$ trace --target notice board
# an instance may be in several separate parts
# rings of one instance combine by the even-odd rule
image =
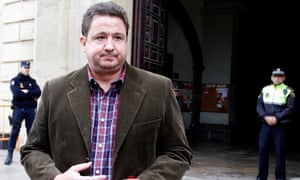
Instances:
[[[180,108],[181,112],[191,112],[192,100],[192,83],[190,82],[183,81],[179,81],[173,80],[174,89],[175,87],[178,91],[179,92],[177,97],[176,98],[179,104],[180,104]]]
[[[228,111],[228,99],[229,85],[227,84],[219,84],[210,83],[206,84],[202,84],[201,105],[201,111],[204,112],[214,112],[227,113]],[[191,112],[192,98],[192,83],[190,82],[173,80],[174,89],[175,88],[179,90],[179,94],[177,97],[177,99],[181,105],[181,111],[184,112]]]
[[[206,112],[218,112],[227,113],[228,111],[228,99],[229,85],[227,84],[202,84],[202,93],[201,98],[202,96],[201,103],[201,111]]]

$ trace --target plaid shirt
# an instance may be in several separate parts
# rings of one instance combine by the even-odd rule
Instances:
[[[91,175],[107,175],[107,179],[111,179],[112,173],[112,161],[114,153],[114,148],[115,136],[117,120],[120,89],[124,81],[126,70],[125,64],[121,73],[120,79],[112,83],[110,88],[106,93],[94,79],[90,68],[88,68],[88,74],[89,78],[91,95],[90,97],[91,113],[90,111],[91,123],[91,158],[92,164],[91,171]]]

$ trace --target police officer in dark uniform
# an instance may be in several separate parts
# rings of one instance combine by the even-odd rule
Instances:
[[[31,127],[35,117],[35,113],[37,105],[37,101],[41,94],[41,90],[35,79],[30,76],[30,62],[26,61],[21,61],[21,69],[17,76],[10,80],[10,88],[12,92],[13,96],[12,103],[13,114],[12,121],[12,128],[8,144],[8,153],[4,164],[9,165],[11,164],[13,156],[13,152],[15,148],[17,139],[20,131],[21,125],[23,120],[25,120],[26,132],[29,133]]]
[[[286,150],[286,129],[288,124],[290,123],[295,104],[295,97],[294,90],[290,87],[284,84],[285,78],[285,71],[281,68],[277,68],[272,71],[271,78],[273,84],[264,86],[258,98],[257,103],[256,109],[260,119],[262,123],[261,124],[259,136],[259,170],[257,180],[267,180],[268,174],[269,163],[269,159],[270,143],[273,143],[276,155],[275,176],[276,180],[286,180],[285,152]]]

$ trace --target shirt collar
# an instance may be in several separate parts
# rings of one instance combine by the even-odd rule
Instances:
[[[120,88],[124,82],[125,81],[126,69],[126,64],[125,62],[122,68],[119,80],[113,82],[110,84],[115,84],[116,82],[116,85]],[[87,66],[88,70],[88,74],[89,82],[91,88],[96,86],[93,85],[97,84],[95,79],[94,79],[92,71],[89,65]]]

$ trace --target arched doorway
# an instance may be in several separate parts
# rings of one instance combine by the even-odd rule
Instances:
[[[167,37],[167,13],[171,13],[176,19],[183,31],[189,46],[192,58],[192,67],[191,71],[193,75],[192,106],[192,111],[191,124],[189,136],[192,139],[197,136],[197,129],[199,125],[200,115],[201,96],[202,72],[204,69],[202,51],[198,36],[191,19],[183,6],[179,0],[174,0],[170,1],[166,0],[157,1],[149,0],[136,0],[134,3],[134,17],[133,38],[132,63],[133,65],[144,69],[171,77],[172,73],[169,73],[170,65],[167,59],[166,45]]]

